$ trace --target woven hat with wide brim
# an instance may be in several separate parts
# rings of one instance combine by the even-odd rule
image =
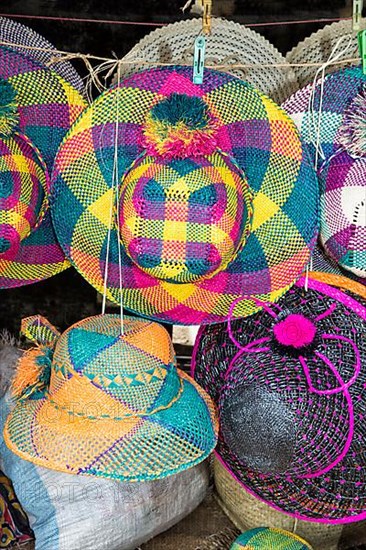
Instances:
[[[258,33],[238,23],[218,18],[212,18],[212,27],[210,35],[206,36],[205,49],[205,65],[230,73],[248,82],[275,101],[280,103],[296,91],[299,86],[293,70],[287,66],[284,58],[281,54],[271,43]],[[194,43],[202,28],[202,20],[197,18],[167,25],[148,34],[134,46],[122,60],[125,64],[121,66],[121,74],[123,78],[145,68],[147,63],[152,64],[193,65]],[[116,75],[113,83],[117,83]],[[245,65],[243,68],[237,65]],[[265,71],[262,65],[266,65]]]
[[[66,133],[87,104],[78,91],[59,75],[31,57],[27,56],[23,53],[4,47],[0,47],[0,78],[9,81],[16,93],[16,97],[19,113],[19,130],[27,136],[39,150],[49,170],[52,168],[56,153],[61,142]]]
[[[362,421],[366,412],[365,398],[366,376],[364,367],[366,356],[366,304],[350,294],[309,279],[307,292],[302,279],[274,306],[265,305],[263,311],[247,319],[233,321],[229,326],[221,324],[202,328],[198,335],[192,359],[192,371],[196,380],[207,390],[219,407],[220,431],[216,453],[225,466],[245,488],[271,506],[300,519],[329,523],[342,523],[360,520],[366,518],[365,478],[366,460],[364,452],[365,440]]]
[[[241,534],[234,542],[230,548],[230,550],[280,550],[312,550],[311,546],[298,536],[284,530],[270,527],[258,527]]]
[[[334,48],[338,47],[334,53],[337,53],[337,61],[345,61],[351,59],[359,59],[359,52],[357,40],[354,32],[352,28],[352,20],[348,19],[329,24],[325,26],[300,42],[290,51],[286,55],[286,61],[291,65],[299,84],[299,87],[303,87],[313,81],[316,71],[318,67],[311,63],[321,65],[327,62]],[[324,73],[327,74],[339,70],[340,65],[337,63],[324,66]],[[362,18],[360,28],[366,28],[366,20]],[[358,61],[351,63],[357,65]]]
[[[217,424],[213,405],[207,394],[187,375],[176,369],[174,351],[167,330],[155,323],[128,317],[124,318],[122,329],[119,315],[99,315],[76,323],[60,336],[54,327],[42,318],[32,317],[23,321],[23,334],[40,342],[39,346],[28,351],[20,360],[12,387],[17,403],[7,419],[4,431],[4,438],[7,445],[15,454],[38,465],[68,473],[99,476],[127,481],[140,481],[158,479],[180,472],[203,461],[215,447],[217,436]]]
[[[364,134],[366,99],[366,78],[360,67],[353,67],[332,73],[325,78],[324,87],[320,81],[315,87],[307,86],[295,94],[284,103],[284,107],[298,125],[302,137],[309,145],[310,151],[315,161],[315,149],[314,144],[318,141],[317,134],[319,130],[319,148],[318,173],[321,192],[321,220],[320,237],[326,251],[339,264],[359,277],[366,277],[366,148]]]
[[[11,19],[4,17],[0,17],[0,44],[5,46],[9,43],[8,47],[18,51],[40,62],[45,65],[53,60],[57,55],[57,50],[50,42],[30,28]],[[51,66],[52,70],[63,78],[67,82],[73,86],[77,91],[83,95],[85,94],[85,87],[81,78],[70,62],[66,61],[52,62]]]
[[[37,282],[56,274],[70,266],[57,240],[54,232],[48,207],[49,177],[48,169],[52,167],[57,149],[64,135],[86,105],[79,93],[60,77],[36,61],[21,53],[7,48],[0,48],[0,156],[1,160],[0,169],[1,188],[0,193],[0,289],[16,287]]]
[[[276,104],[244,82],[228,74],[206,70],[202,86],[192,84],[192,70],[184,67],[149,70],[135,75],[101,95],[82,115],[66,137],[58,153],[52,178],[52,205],[53,221],[59,242],[76,269],[100,292],[106,291],[107,299],[120,303],[120,262],[124,306],[142,315],[171,323],[186,324],[209,323],[225,319],[233,299],[244,294],[259,295],[264,299],[275,300],[293,284],[308,260],[318,232],[318,188],[315,173],[292,122]],[[240,303],[234,316],[248,315],[256,309],[249,301]]]

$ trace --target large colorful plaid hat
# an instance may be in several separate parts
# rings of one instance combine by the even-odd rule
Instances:
[[[217,438],[217,426],[213,404],[207,394],[186,374],[176,370],[174,352],[168,332],[156,323],[130,317],[124,317],[123,330],[119,315],[98,315],[78,322],[61,335],[44,319],[36,316],[23,320],[22,329],[25,335],[40,344],[29,350],[20,360],[12,386],[17,403],[7,419],[4,431],[4,438],[7,445],[15,454],[38,465],[68,473],[99,476],[128,481],[140,481],[158,479],[180,472],[203,461],[214,448]]]
[[[234,542],[229,550],[312,550],[312,548],[306,541],[294,534],[284,530],[270,527],[258,527],[241,534]]]
[[[28,137],[18,131],[19,121],[19,112],[16,100],[17,95],[10,82],[0,79],[0,289],[23,285],[39,281],[60,271],[69,266],[60,247],[56,243],[48,208],[49,179],[48,170],[40,153]]]
[[[77,90],[72,87],[66,80],[34,59],[18,51],[5,47],[0,47],[0,78],[8,80],[16,92],[16,96],[19,114],[19,130],[26,135],[40,151],[49,170],[51,170],[57,150],[64,136],[86,105],[85,101]]]
[[[250,492],[271,506],[300,519],[328,523],[346,523],[366,518],[366,467],[364,419],[366,412],[366,302],[352,294],[310,279],[306,290],[302,279],[275,305],[264,304],[264,309],[249,318],[201,328],[196,341],[192,362],[192,371],[196,380],[205,388],[219,407],[220,429],[217,456],[227,470]]]
[[[75,89],[83,95],[85,94],[85,87],[81,78],[70,62],[66,61],[54,61],[58,54],[56,48],[50,42],[30,28],[14,20],[4,17],[0,17],[0,39],[1,45],[10,47],[40,62],[45,65],[51,62],[52,70],[63,78],[67,82],[71,84]]]
[[[58,153],[52,178],[53,186],[52,208],[54,225],[61,245],[75,267],[100,292],[106,291],[107,299],[120,303],[120,281],[123,281],[123,306],[145,316],[177,324],[197,324],[224,320],[233,300],[244,293],[258,295],[263,299],[275,300],[291,286],[307,262],[316,239],[318,226],[318,191],[315,173],[298,137],[295,127],[285,113],[269,99],[244,82],[228,74],[205,70],[203,85],[192,84],[192,70],[183,66],[149,70],[138,73],[101,95],[82,115],[66,137]],[[253,302],[241,302],[234,316],[243,316],[254,312]]]
[[[320,236],[326,252],[345,269],[349,270],[359,277],[366,277],[366,144],[365,140],[366,78],[360,67],[354,67],[332,73],[325,78],[324,87],[320,81],[314,88],[310,85],[296,93],[284,103],[284,107],[297,123],[303,138],[308,144],[315,160],[315,144],[319,133],[319,147],[320,151],[318,167],[321,192],[321,225]]]

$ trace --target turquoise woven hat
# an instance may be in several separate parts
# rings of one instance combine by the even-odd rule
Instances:
[[[246,532],[239,536],[232,545],[230,550],[312,550],[312,548],[306,541],[294,534],[280,529],[275,528],[259,527]]]
[[[157,323],[125,316],[121,334],[121,321],[119,315],[98,315],[78,322],[61,335],[46,320],[36,316],[23,320],[22,333],[39,345],[27,351],[21,359],[11,388],[17,403],[7,419],[4,431],[5,444],[17,455],[40,466],[72,474],[103,477],[125,481],[140,481],[160,479],[187,469],[201,462],[212,452],[217,440],[217,423],[214,405],[208,395],[185,373],[176,369],[174,352],[169,335],[165,329]]]

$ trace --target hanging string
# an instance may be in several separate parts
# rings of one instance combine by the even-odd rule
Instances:
[[[118,63],[117,70],[117,89],[115,97],[116,97],[116,121],[115,130],[114,153],[113,176],[113,185],[116,204],[115,202],[117,233],[118,263],[119,271],[119,284],[120,306],[120,317],[121,335],[124,335],[124,324],[123,301],[123,294],[122,292],[123,288],[122,271],[122,258],[120,236],[121,235],[120,228],[120,217],[119,213],[120,193],[119,171],[118,166],[118,147],[119,125],[119,96],[121,77],[121,65]]]

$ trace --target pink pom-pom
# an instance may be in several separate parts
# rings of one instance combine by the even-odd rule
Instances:
[[[290,314],[289,316],[275,325],[273,329],[276,340],[282,345],[299,349],[307,346],[313,342],[316,334],[316,326],[311,320],[300,314]]]

